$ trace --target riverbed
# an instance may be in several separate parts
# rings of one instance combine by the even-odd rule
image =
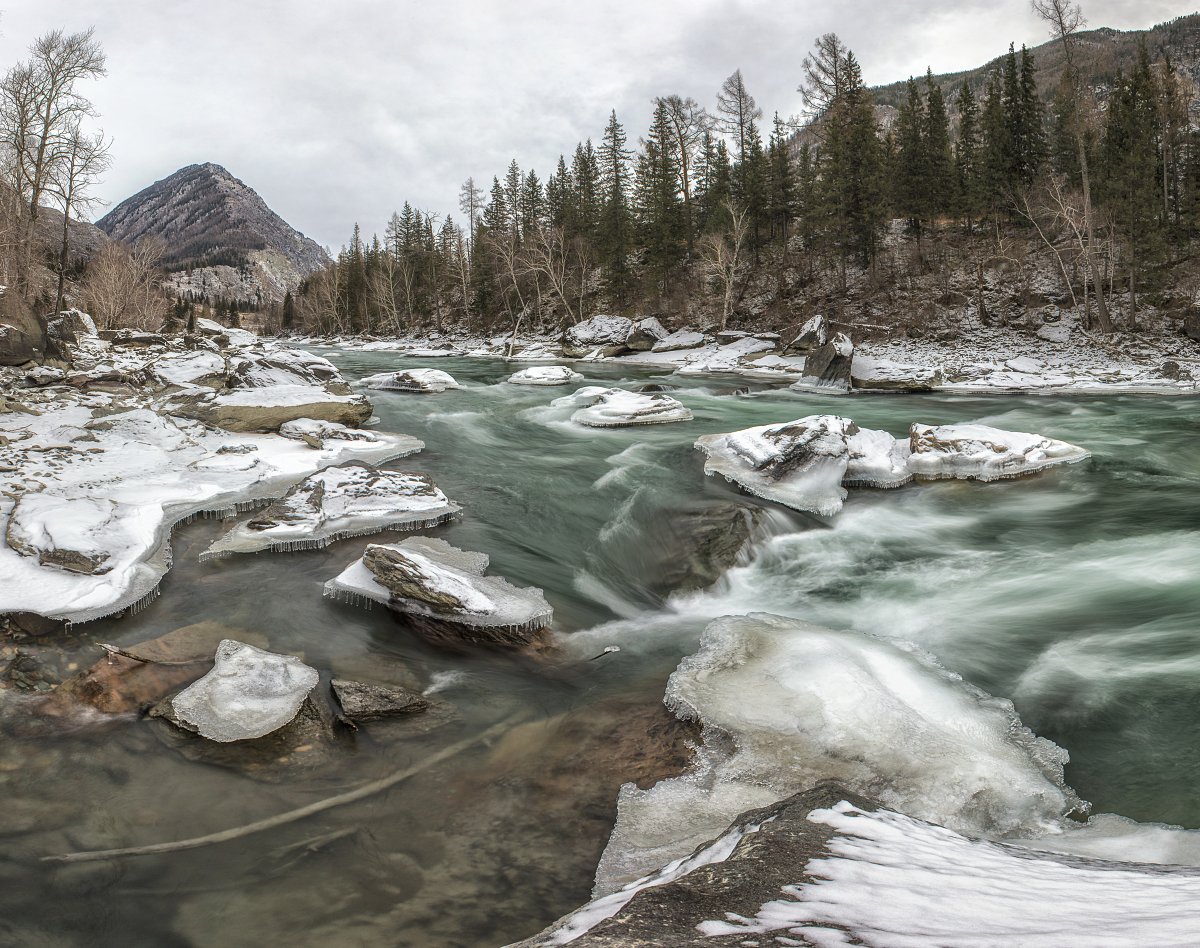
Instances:
[[[1064,779],[1095,811],[1200,828],[1200,753],[1193,740],[1200,713],[1200,426],[1192,399],[1143,396],[1077,397],[901,395],[817,396],[734,377],[682,377],[619,365],[576,365],[589,385],[669,384],[695,416],[692,422],[601,431],[579,427],[551,400],[573,389],[506,385],[514,364],[480,359],[399,360],[394,353],[326,351],[349,380],[390,369],[428,365],[451,373],[466,387],[435,395],[373,392],[378,429],[419,436],[427,450],[387,466],[429,474],[465,511],[461,522],[427,532],[491,557],[491,571],[518,585],[541,586],[554,609],[558,649],[538,656],[432,649],[391,613],[325,601],[321,587],[377,537],[345,541],[323,550],[198,561],[198,554],[230,524],[198,520],[175,533],[175,563],[156,602],[135,616],[85,624],[52,637],[56,662],[86,666],[101,657],[96,642],[129,645],[199,621],[254,635],[326,672],[410,683],[440,705],[428,721],[378,722],[342,742],[334,760],[265,778],[188,760],[161,736],[165,724],[127,717],[60,732],[32,726],[22,697],[7,691],[0,702],[0,778],[7,815],[0,896],[0,942],[15,944],[162,946],[319,945],[497,946],[530,934],[586,900],[616,811],[616,788],[623,780],[680,766],[674,758],[626,763],[649,721],[659,750],[680,744],[658,709],[669,676],[712,618],[760,610],[913,646],[979,690],[1012,702],[1024,725],[1070,753]],[[827,521],[773,507],[705,474],[695,437],[831,411],[902,436],[910,424],[973,421],[1060,438],[1091,450],[1091,460],[1021,480],[917,484],[893,491],[854,491],[840,515]],[[368,800],[268,834],[183,853],[63,868],[38,861],[47,854],[181,839],[251,822],[385,776],[484,728],[512,719],[508,734]],[[742,561],[708,590],[672,593],[673,525],[700,507],[731,502],[761,508],[754,543]]]

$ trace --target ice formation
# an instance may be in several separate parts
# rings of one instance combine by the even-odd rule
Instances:
[[[572,395],[557,399],[552,404],[556,407],[582,406],[571,417],[572,422],[590,427],[617,427],[690,421],[694,416],[682,403],[668,395],[660,393],[642,394],[597,386],[589,386],[579,390]]]
[[[359,383],[377,390],[419,393],[442,393],[449,389],[462,388],[451,375],[439,369],[409,369],[395,372],[384,372],[362,378]]]
[[[251,553],[265,550],[286,551],[321,548],[339,539],[389,530],[411,530],[432,527],[453,519],[460,511],[426,475],[374,469],[356,462],[342,466],[330,467],[311,475],[289,490],[284,497],[242,523],[211,545],[202,558],[231,553]]]
[[[899,811],[967,833],[997,837],[1039,835],[1083,805],[1062,780],[1067,753],[1023,727],[1010,702],[986,695],[919,655],[858,633],[833,631],[779,616],[754,614],[715,620],[704,630],[699,651],[682,662],[668,683],[666,703],[678,716],[704,724],[704,746],[691,772],[642,791],[629,783],[620,792],[617,823],[598,870],[596,895],[608,894],[718,835],[740,812],[769,804],[827,778]],[[756,695],[750,710],[746,694]]]
[[[1016,477],[1042,470],[1055,465],[1075,463],[1090,458],[1090,452],[1069,443],[1033,434],[1007,431],[979,424],[966,424],[935,426],[913,424],[911,428],[908,467],[916,477],[932,479],[953,478],[987,481]]]
[[[362,557],[325,585],[325,596],[358,604],[374,601],[384,604],[397,611],[483,629],[510,629],[533,631],[549,626],[553,612],[539,588],[516,588],[500,577],[484,576],[489,560],[485,554],[463,551],[438,538],[411,538],[396,544],[371,544]]]
[[[535,366],[520,371],[510,376],[507,381],[512,384],[539,386],[552,386],[563,385],[581,380],[584,376],[564,366]]]
[[[269,652],[232,640],[221,640],[216,652],[214,669],[170,700],[177,719],[204,737],[220,743],[262,737],[289,723],[319,680],[318,672],[294,657]]]

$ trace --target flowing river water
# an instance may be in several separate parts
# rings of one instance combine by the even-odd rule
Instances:
[[[404,361],[450,371],[466,388],[430,396],[374,392],[379,428],[420,436],[427,450],[389,466],[428,473],[464,510],[463,520],[429,532],[491,557],[492,573],[545,590],[563,646],[558,654],[530,657],[477,651],[455,654],[425,646],[395,615],[323,600],[322,585],[379,537],[339,542],[324,550],[198,561],[198,554],[230,524],[198,520],[175,533],[175,564],[157,601],[136,616],[90,623],[50,637],[63,662],[83,668],[101,657],[96,642],[130,645],[196,622],[220,623],[235,638],[254,635],[330,674],[410,684],[440,703],[430,716],[368,725],[309,767],[292,760],[253,774],[189,759],[167,735],[170,725],[129,716],[67,730],[33,725],[23,698],[0,693],[0,829],[7,834],[0,861],[0,944],[63,946],[496,946],[531,934],[586,899],[615,815],[617,786],[678,772],[680,740],[660,706],[667,678],[712,618],[761,610],[916,646],[979,689],[1012,702],[1025,725],[1070,752],[1065,781],[1097,811],[1200,828],[1200,497],[1200,417],[1190,399],[1146,397],[812,396],[737,378],[676,377],[609,364],[581,366],[588,384],[669,383],[696,417],[689,423],[599,431],[574,426],[550,401],[573,390],[503,384],[517,367],[494,360]],[[1065,439],[1093,451],[1090,461],[1014,482],[934,482],[891,491],[854,491],[842,513],[827,523],[764,504],[703,473],[696,436],[832,411],[899,435],[912,423],[978,422]],[[383,777],[509,717],[509,731],[377,796],[268,833],[191,851],[69,866],[42,863],[42,855],[181,839],[242,825]],[[706,591],[670,594],[687,547],[679,522],[732,501],[764,509],[750,554]],[[394,353],[332,353],[347,379],[400,367]],[[610,644],[622,650],[588,662]]]

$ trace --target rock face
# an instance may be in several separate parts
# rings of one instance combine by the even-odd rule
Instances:
[[[553,611],[538,588],[516,588],[501,578],[484,576],[489,560],[485,554],[463,551],[439,539],[412,538],[395,545],[369,545],[362,558],[325,585],[325,596],[358,604],[378,601],[401,613],[459,629],[458,639],[504,645],[530,645],[536,633],[550,625]]]
[[[213,670],[170,700],[179,724],[209,739],[223,743],[262,737],[288,724],[319,680],[319,673],[294,657],[272,653],[227,638],[218,645]]]
[[[167,287],[178,292],[193,291],[200,295],[233,297],[247,303],[282,299],[285,292],[296,289],[301,279],[329,264],[329,258],[320,246],[291,227],[270,209],[255,191],[217,164],[188,165],[122,202],[96,223],[110,237],[131,244],[145,237],[159,238],[167,244],[164,266],[173,271]]]
[[[851,385],[851,372],[854,350],[849,337],[842,333],[837,333],[832,339],[810,350],[805,360],[802,378],[792,387],[804,390],[816,390],[838,392],[849,392]]]
[[[562,350],[564,355],[570,358],[582,358],[593,353],[606,357],[617,355],[629,349],[628,342],[634,331],[634,323],[626,317],[598,315],[567,328],[562,338]]]
[[[321,548],[338,539],[387,530],[415,530],[439,525],[456,517],[462,508],[447,499],[427,475],[378,470],[359,463],[327,468],[306,478],[289,490],[284,497],[242,523],[213,544],[201,558],[232,553],[251,553],[265,550],[286,551]]]
[[[372,389],[388,391],[396,391],[426,394],[442,393],[448,390],[462,388],[455,379],[446,372],[435,369],[410,369],[395,372],[381,373],[365,377],[360,380],[362,384]]]
[[[571,395],[553,402],[556,407],[582,406],[570,417],[573,422],[590,427],[604,428],[680,422],[693,420],[693,414],[682,403],[668,395],[660,393],[643,394],[594,386],[588,386]]]

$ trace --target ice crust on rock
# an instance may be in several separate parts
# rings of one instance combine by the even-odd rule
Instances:
[[[360,559],[324,586],[327,597],[359,604],[371,601],[382,603],[397,611],[478,628],[537,630],[549,626],[553,614],[540,589],[515,587],[502,578],[484,575],[490,559],[484,554],[461,550],[440,539],[413,537],[396,544],[371,544]]]
[[[640,394],[619,389],[596,386],[587,386],[568,396],[556,400],[551,404],[556,407],[582,406],[570,416],[572,422],[589,427],[605,428],[691,421],[693,417],[692,412],[677,400],[663,393]]]
[[[42,492],[22,495],[11,510],[6,530],[6,539],[10,547],[21,555],[36,558],[40,565],[79,574],[101,576],[115,571],[119,574],[135,568],[156,546],[157,511],[150,505],[122,503],[104,497],[64,496]]]
[[[440,525],[456,517],[461,510],[426,475],[374,469],[358,463],[326,468],[306,478],[270,506],[241,523],[210,546],[202,558],[233,553],[252,553],[262,551],[290,551],[321,548],[339,539],[389,530],[416,530]]]
[[[408,369],[395,372],[379,373],[362,378],[359,383],[376,390],[409,392],[414,393],[441,393],[451,389],[461,388],[458,382],[446,372],[436,369]]]
[[[1090,452],[1072,444],[1035,434],[1007,431],[979,424],[966,424],[935,426],[913,424],[910,433],[910,453],[908,467],[916,477],[932,479],[954,478],[986,481],[1023,476],[1055,465],[1075,463],[1090,458]]]
[[[512,384],[535,386],[555,386],[569,384],[583,379],[583,375],[565,366],[534,366],[520,371],[510,376],[506,381]]]
[[[912,480],[913,476],[908,467],[909,445],[907,441],[900,441],[886,431],[854,427],[858,429],[847,435],[847,445],[849,456],[847,467],[842,483],[847,487],[893,488],[902,486]]]
[[[170,700],[178,720],[204,737],[222,743],[262,737],[288,724],[319,680],[319,673],[295,657],[268,652],[227,638],[221,641],[216,651],[214,669]]]
[[[725,829],[740,812],[772,803],[827,778],[899,811],[968,834],[998,838],[1042,835],[1071,812],[1086,809],[1062,779],[1067,752],[1025,729],[1010,702],[984,694],[922,655],[859,633],[829,630],[793,619],[762,613],[714,620],[703,633],[698,653],[683,660],[668,682],[666,704],[679,716],[703,724],[703,746],[691,771],[643,791],[628,783],[620,791],[617,824],[597,870],[595,896],[603,896],[693,850]]]

